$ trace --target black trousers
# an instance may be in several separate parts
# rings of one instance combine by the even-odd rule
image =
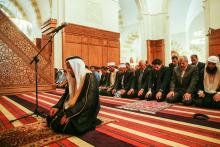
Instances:
[[[171,97],[167,97],[166,100],[168,103],[174,103],[181,102],[185,105],[192,105],[193,104],[193,100],[195,95],[193,93],[191,99],[187,100],[185,100],[184,101],[183,96],[186,92],[187,91],[179,90],[179,91],[175,91],[174,94],[175,95]]]
[[[48,118],[46,118],[48,126],[53,130],[54,130],[54,132],[60,133],[71,134],[75,134],[73,135],[79,134],[76,131],[76,130],[72,124],[70,120],[67,124],[61,125],[60,122],[61,120],[64,115],[64,112],[61,110],[59,110],[53,117],[49,116],[46,117]]]
[[[206,93],[205,91],[205,97],[202,98],[202,97],[197,96],[194,100],[195,105],[198,106],[203,107],[216,108],[220,108],[220,101],[218,102],[214,101],[213,97],[214,97],[215,94]]]

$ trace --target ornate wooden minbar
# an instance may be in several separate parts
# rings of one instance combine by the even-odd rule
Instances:
[[[35,56],[39,50],[16,26],[0,9],[0,95],[7,94],[35,91],[35,79],[34,64],[30,65],[30,61],[32,60],[33,56]],[[53,84],[54,82],[53,73],[54,75],[53,64],[53,58],[48,58],[43,54],[39,56],[40,61],[38,69],[39,73],[38,74],[39,90],[49,90],[54,88]]]

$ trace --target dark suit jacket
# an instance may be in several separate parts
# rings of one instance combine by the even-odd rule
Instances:
[[[143,73],[143,75],[141,81],[141,89],[143,89],[148,90],[148,89],[151,84],[150,84],[151,82],[150,77],[151,73],[151,69],[147,68],[146,67]],[[139,89],[138,88],[138,81],[140,74],[141,71],[139,69],[135,71],[133,76],[132,85],[131,83],[131,88],[138,90],[141,90]]]
[[[173,69],[177,66],[179,65],[173,65],[175,64],[171,63],[169,64],[170,74],[171,78],[172,77]]]
[[[198,73],[201,73],[205,66],[205,63],[200,62],[199,61],[197,65],[198,71]],[[191,63],[191,65],[192,65],[192,64]]]
[[[110,77],[110,73],[108,73],[104,75],[102,73],[101,78],[99,84],[99,86],[106,86],[107,88],[108,84],[108,80],[110,80],[109,75]]]
[[[188,65],[188,66],[182,79],[181,76],[181,71],[179,66],[175,67],[173,71],[172,77],[170,85],[170,90],[174,91],[178,91],[181,90],[185,92],[191,93],[191,94],[195,92],[197,88],[197,84],[199,79],[198,76],[198,70],[196,66],[192,65]]]
[[[151,89],[156,92],[159,92],[157,91],[162,90],[163,93],[167,93],[169,89],[170,79],[170,69],[168,67],[162,66],[160,70],[158,71],[153,70],[151,76],[152,83],[151,84]]]
[[[117,75],[117,79],[115,84],[114,89],[118,90],[122,89],[129,90],[131,85],[133,74],[133,72],[129,71],[124,72],[126,73],[122,73],[118,72]],[[124,88],[123,88],[121,83],[123,75],[124,75]]]

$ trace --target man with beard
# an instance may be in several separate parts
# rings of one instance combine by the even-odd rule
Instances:
[[[115,62],[110,62],[108,63],[109,73],[110,71],[107,81],[107,88],[103,90],[102,89],[101,95],[109,96],[113,96],[112,91],[115,85],[118,75],[118,71],[115,67]]]
[[[192,101],[194,97],[197,87],[198,79],[198,70],[196,66],[188,64],[188,60],[186,56],[180,56],[178,62],[178,66],[174,68],[171,80],[170,87],[170,91],[167,95],[167,99],[166,97],[167,102],[172,103],[178,102],[182,101],[184,105],[191,105],[193,101]]]
[[[60,99],[57,104],[50,109],[50,113],[47,119],[48,126],[56,132],[60,133],[75,134],[73,135],[85,133],[90,130],[95,128],[98,113],[100,109],[99,96],[98,86],[95,78],[91,71],[85,70],[85,65],[83,61],[80,57],[71,57],[66,59],[66,66],[68,85],[65,90],[65,92]]]
[[[138,97],[139,98],[144,99],[145,93],[149,90],[150,80],[151,69],[147,68],[146,67],[146,66],[143,60],[140,60],[138,63],[138,69],[135,71],[134,72],[133,78],[130,90],[127,92],[127,96],[130,98]]]
[[[119,74],[118,74],[116,82],[113,91],[112,89],[112,94],[116,97],[128,97],[127,94],[128,91],[131,85],[133,74],[133,72],[132,72],[127,69],[125,64],[120,64],[119,67]]]
[[[162,65],[162,61],[159,59],[154,59],[152,63],[153,67],[152,73],[150,78],[151,80],[151,84],[149,88],[152,90],[148,91],[145,97],[148,100],[154,100],[154,99],[158,101],[159,102],[164,100],[169,89],[170,75],[170,70],[169,68]]]
[[[220,108],[220,70],[219,61],[218,57],[214,56],[210,56],[208,59],[207,63],[204,70],[203,71],[200,75],[198,95],[198,97],[195,101],[195,104],[198,106],[212,107],[216,107]]]
[[[101,71],[102,73],[101,78],[99,84],[99,93],[100,95],[104,95],[105,93],[108,88],[109,80],[109,76],[110,74],[108,72],[108,68],[106,67],[101,67]]]

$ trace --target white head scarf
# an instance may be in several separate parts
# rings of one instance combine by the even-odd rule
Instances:
[[[67,73],[67,78],[69,86],[69,98],[65,103],[65,109],[66,109],[74,105],[76,101],[77,100],[80,93],[84,84],[84,83],[86,72],[85,64],[82,59],[77,58],[73,58],[66,61],[67,63],[68,61],[73,71],[75,78],[74,78],[69,74],[71,73]]]
[[[203,82],[204,86],[204,90],[209,93],[216,93],[216,91],[220,85],[220,71],[219,58],[215,56],[212,56],[208,57],[208,59],[206,65],[204,69],[204,80]],[[206,69],[208,62],[211,62],[216,64],[217,70],[217,71],[214,78],[214,82],[212,83],[210,83],[209,79],[210,75],[206,72]]]
[[[208,57],[208,62],[211,62],[216,64],[219,63],[219,58],[216,56],[212,56]]]
[[[83,62],[84,61],[78,58],[73,58],[75,59],[71,59],[66,62],[69,62],[74,73],[76,81],[76,86],[78,90],[80,83],[80,82],[83,76],[85,76],[86,72],[85,63]]]

